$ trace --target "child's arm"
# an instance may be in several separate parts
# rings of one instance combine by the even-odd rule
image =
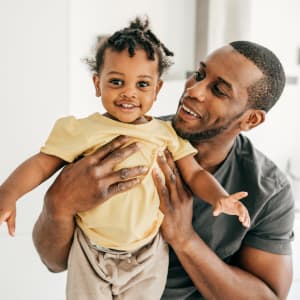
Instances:
[[[229,195],[214,177],[207,171],[200,166],[192,155],[190,155],[181,159],[176,162],[182,176],[187,185],[188,185],[194,194],[211,204],[214,208],[213,213],[216,216],[222,213],[233,215],[237,215],[240,221],[245,227],[249,227],[250,223],[250,219],[247,208],[242,204],[239,200],[247,196],[247,192],[240,192],[230,195]]]
[[[17,167],[13,172],[0,187],[0,226],[5,221],[7,222],[9,234],[14,236],[15,226],[16,201],[22,196],[36,187],[52,175],[66,163],[63,160],[57,157],[40,153],[38,153],[27,160]]]

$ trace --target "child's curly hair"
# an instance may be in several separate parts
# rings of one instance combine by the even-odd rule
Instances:
[[[169,57],[174,55],[156,36],[149,28],[149,21],[146,17],[143,21],[140,17],[136,17],[135,20],[131,21],[129,27],[125,27],[124,29],[117,31],[112,35],[101,40],[96,51],[95,58],[85,60],[92,72],[100,72],[103,65],[105,50],[109,48],[115,51],[120,52],[127,48],[130,57],[134,56],[136,49],[143,49],[146,53],[149,60],[154,60],[156,53],[158,58],[158,70],[160,77],[173,63]]]

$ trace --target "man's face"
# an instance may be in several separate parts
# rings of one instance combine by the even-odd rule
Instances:
[[[179,135],[192,141],[197,142],[210,139],[219,135],[236,131],[247,109],[248,97],[247,88],[261,78],[263,74],[252,62],[236,51],[230,46],[225,46],[212,53],[205,61],[200,63],[200,67],[186,83],[184,91],[180,101],[176,115],[173,121],[173,125]]]

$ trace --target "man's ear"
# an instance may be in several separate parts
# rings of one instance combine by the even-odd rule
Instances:
[[[156,91],[155,101],[156,99],[156,97],[161,89],[163,85],[163,80],[161,79],[160,78],[157,84]]]
[[[240,124],[240,128],[242,131],[246,131],[251,130],[251,129],[256,127],[261,124],[265,121],[265,118],[266,112],[262,110],[252,109],[254,110],[249,110],[244,117],[241,123]]]
[[[94,75],[93,73],[93,82],[94,84],[96,97],[100,97],[101,96],[100,83],[100,77],[99,73],[95,73]]]

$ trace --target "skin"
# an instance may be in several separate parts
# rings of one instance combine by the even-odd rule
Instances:
[[[127,49],[121,52],[117,52],[107,49],[105,55],[104,64],[101,70],[93,76],[94,83],[96,91],[96,96],[102,96],[102,102],[107,111],[106,116],[126,123],[141,124],[149,121],[144,115],[152,106],[161,87],[163,82],[159,77],[157,56],[154,60],[149,60],[146,55],[145,50],[137,49],[134,57],[129,57]],[[15,170],[0,186],[0,226],[3,222],[7,222],[8,231],[11,236],[15,235],[16,203],[19,198],[33,189],[50,177],[67,162],[57,157],[43,153],[38,153],[19,165]]]
[[[97,97],[101,97],[103,105],[107,112],[105,115],[110,118],[126,123],[141,124],[148,122],[145,115],[151,108],[162,86],[163,82],[159,77],[157,58],[153,60],[148,59],[144,50],[138,49],[133,57],[129,57],[128,53],[126,49],[121,52],[112,51],[110,48],[105,51],[104,65],[98,73],[94,74],[93,79]]]
[[[135,186],[140,182],[140,177],[146,174],[148,170],[146,166],[139,166],[128,169],[121,169],[117,171],[113,171],[116,165],[140,149],[136,143],[128,144],[131,140],[127,137],[121,136],[116,138],[109,143],[102,147],[93,154],[82,159],[75,163],[67,165],[49,189],[46,194],[42,211],[35,225],[33,232],[33,239],[37,250],[46,266],[53,272],[59,272],[66,269],[69,250],[72,243],[74,228],[74,215],[78,212],[85,211],[97,206],[106,201],[115,194],[126,191]],[[49,238],[44,239],[48,235]],[[64,199],[63,204],[61,199]]]
[[[290,256],[273,254],[247,246],[242,246],[236,257],[236,266],[228,265],[218,258],[215,253],[211,251],[192,227],[192,199],[189,193],[185,190],[178,174],[175,180],[170,180],[175,166],[170,154],[165,161],[158,157],[158,162],[167,179],[165,186],[155,172],[154,177],[161,200],[161,209],[165,216],[161,228],[164,238],[171,245],[185,270],[188,274],[197,288],[206,299],[232,299],[232,295],[237,299],[286,299],[291,284],[292,274],[292,264]],[[237,133],[256,127],[264,121],[265,112],[247,108],[247,87],[263,76],[256,66],[228,46],[213,53],[205,62],[206,68],[200,67],[199,72],[204,74],[198,82],[194,77],[187,81],[184,93],[175,118],[174,124],[185,136],[202,133],[210,129],[221,127],[226,128],[211,138],[199,140],[194,144],[198,150],[197,161],[211,172],[215,171],[222,162],[231,148]],[[219,87],[226,96],[216,92],[216,81],[218,77],[231,84],[232,88],[228,89],[222,83]],[[183,111],[182,104],[186,105],[194,112],[204,117],[196,118]]]
[[[192,227],[192,196],[184,187],[171,156],[165,152],[166,157],[158,156],[158,163],[166,178],[165,186],[155,170],[153,176],[161,201],[161,209],[165,216],[161,229],[164,238],[172,246],[182,265],[201,294],[207,299],[232,299],[232,295],[237,299],[286,299],[292,276],[291,256],[273,254],[243,245],[236,256],[236,266],[227,265],[208,247]],[[214,172],[226,157],[232,146],[236,137],[242,131],[249,130],[264,122],[265,112],[252,109],[247,106],[248,100],[247,88],[263,76],[258,68],[230,46],[226,46],[216,51],[203,62],[198,74],[187,81],[174,122],[176,129],[184,136],[189,137],[193,144],[199,151],[196,157],[197,161],[207,170]],[[43,210],[34,228],[33,239],[40,256],[49,269],[55,272],[64,271],[67,267],[67,258],[72,240],[74,228],[73,217],[77,206],[83,209],[90,203],[100,203],[107,200],[113,187],[114,192],[119,192],[119,184],[125,180],[121,173],[115,174],[112,181],[110,171],[115,162],[137,150],[133,147],[128,150],[120,149],[121,142],[116,146],[108,145],[99,150],[100,154],[95,159],[95,154],[68,166],[59,176],[47,193]],[[140,173],[135,168],[126,170],[126,179],[131,178],[126,184],[126,189],[135,184],[134,177]],[[88,169],[90,177],[84,178]],[[60,200],[66,198],[62,207]],[[101,192],[97,193],[93,191],[101,188]],[[111,149],[105,152],[107,146]]]

